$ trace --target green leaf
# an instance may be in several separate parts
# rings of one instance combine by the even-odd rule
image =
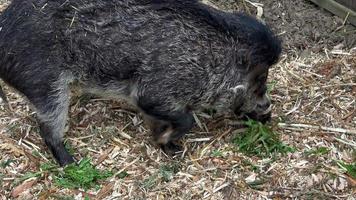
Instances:
[[[353,178],[356,179],[356,163],[351,164],[347,164],[341,161],[338,161],[339,165],[347,171],[345,172]]]

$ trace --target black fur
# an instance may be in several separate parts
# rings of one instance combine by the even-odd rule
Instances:
[[[168,137],[162,145],[173,146],[172,142],[177,140],[191,129],[193,122],[191,111],[207,107],[213,107],[220,111],[235,111],[239,113],[253,113],[253,118],[264,120],[266,115],[265,110],[270,104],[265,94],[266,79],[269,67],[278,61],[281,51],[280,42],[267,27],[253,18],[239,13],[225,13],[194,0],[79,0],[14,0],[0,17],[0,78],[25,95],[37,110],[42,136],[59,163],[63,165],[73,162],[73,158],[65,151],[62,141],[63,130],[67,116],[71,88],[80,88],[84,92],[93,93],[116,98],[123,98],[137,106],[157,124],[164,122],[166,128],[156,128],[155,138]]]

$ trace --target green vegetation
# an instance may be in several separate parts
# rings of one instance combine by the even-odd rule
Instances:
[[[256,165],[248,160],[244,160],[246,159],[242,160],[242,164],[243,166],[248,168],[250,170],[248,171],[253,171],[258,173],[259,171],[260,173],[260,168]]]
[[[12,163],[16,161],[12,159],[7,159],[9,160],[3,161],[1,162],[0,165],[2,168],[6,168],[8,166]]]
[[[113,175],[111,172],[105,171],[100,171],[93,166],[90,162],[90,159],[84,159],[80,161],[78,165],[76,164],[72,164],[65,167],[64,170],[59,172],[56,176],[55,180],[57,185],[67,188],[82,188],[86,190],[91,188],[95,186],[97,186],[96,182],[107,178]]]
[[[207,114],[211,116],[212,116],[217,113],[216,109],[212,108],[206,108],[202,110],[202,112]]]
[[[160,175],[165,182],[166,182],[170,181],[173,177],[173,175],[179,172],[179,165],[176,163],[169,165],[164,165],[160,167],[159,172]]]
[[[159,178],[157,173],[154,173],[154,174],[150,176],[144,180],[142,185],[143,187],[149,189],[147,188],[151,188],[157,183],[158,179]]]
[[[177,163],[172,163],[174,164],[164,165],[160,166],[159,170],[147,178],[143,181],[142,186],[145,188],[151,188],[161,180],[168,182],[173,179],[174,174],[178,173],[179,171],[180,165]]]
[[[289,146],[280,141],[278,134],[273,131],[270,127],[259,122],[253,120],[249,120],[244,123],[247,127],[247,131],[241,134],[238,134],[233,141],[238,150],[249,155],[255,155],[261,157],[269,156],[276,153],[280,153],[284,154],[290,152],[295,152],[295,148]]]
[[[223,153],[219,150],[214,150],[211,152],[211,156],[216,157],[222,157],[223,155]]]
[[[122,179],[128,176],[129,175],[126,171],[122,171],[124,172],[121,172],[118,174],[117,175],[118,178]]]
[[[13,182],[13,185],[17,185],[22,182],[28,179],[36,177],[40,177],[42,174],[42,172],[28,172],[21,177]]]
[[[316,149],[312,149],[308,151],[305,152],[306,155],[325,155],[329,153],[330,151],[331,150],[326,147],[317,147]]]
[[[0,185],[4,184],[3,183],[4,174],[0,173]]]
[[[52,163],[45,163],[40,166],[41,171],[37,172],[31,172],[27,173],[16,181],[15,180],[15,185],[21,182],[30,178],[42,176],[45,173],[51,173],[54,178],[55,184],[61,187],[68,188],[81,188],[87,190],[94,187],[98,187],[97,182],[101,180],[105,179],[113,175],[110,171],[101,171],[97,169],[91,164],[91,160],[87,158],[83,159],[77,164],[74,163],[67,166],[63,169],[58,169],[58,166]]]
[[[38,151],[34,149],[33,151],[32,149],[32,155],[38,158],[41,156],[39,152]]]
[[[267,93],[270,94],[274,89],[277,83],[277,82],[278,81],[275,80],[271,81],[271,82],[267,84]]]
[[[71,144],[67,141],[65,141],[64,144],[67,151],[72,155],[75,153],[74,149]]]
[[[345,163],[341,161],[338,162],[338,163],[340,167],[341,167],[346,170],[346,173],[353,178],[356,179],[356,163],[348,164]]]

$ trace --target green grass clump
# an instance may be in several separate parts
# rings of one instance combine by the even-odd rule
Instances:
[[[51,174],[55,181],[55,184],[61,187],[68,188],[73,189],[71,188],[82,189],[87,190],[99,186],[97,182],[112,176],[112,172],[106,171],[101,171],[97,169],[91,164],[91,160],[88,158],[86,158],[81,160],[78,164],[74,163],[67,166],[63,169],[61,169],[56,165],[50,162],[42,164],[40,167],[40,171],[34,172],[29,172],[15,181],[14,184],[15,185],[30,178],[37,177],[42,177],[43,174],[47,173]]]
[[[284,154],[290,152],[294,152],[295,150],[294,148],[287,145],[280,141],[278,134],[273,131],[270,127],[259,122],[253,120],[249,120],[244,123],[247,127],[247,131],[241,134],[239,134],[234,138],[233,143],[237,146],[238,150],[248,155],[255,155],[261,157],[269,156],[276,153],[280,153]]]
[[[67,188],[82,188],[86,190],[91,188],[95,186],[97,186],[97,181],[105,179],[113,175],[111,172],[105,171],[101,171],[97,169],[91,164],[90,159],[87,158],[80,161],[79,164],[72,164],[65,167],[61,173],[60,171],[56,177],[55,176],[55,181],[57,185]]]
[[[157,184],[159,178],[157,173],[154,174],[143,180],[142,186],[147,189],[151,188],[155,185]]]
[[[356,163],[351,164],[347,164],[343,162],[339,161],[338,163],[341,167],[345,169],[347,174],[353,178],[356,179]]]
[[[180,166],[176,163],[172,163],[174,164],[166,165],[162,165],[159,170],[159,173],[162,178],[165,182],[167,182],[171,180],[173,178],[174,174],[178,173],[179,171]]]

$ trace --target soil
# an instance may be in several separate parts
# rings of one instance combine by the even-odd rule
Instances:
[[[289,0],[284,1],[276,0],[260,0],[255,2],[262,3],[264,14],[262,19],[274,29],[276,33],[280,34],[283,40],[285,49],[296,51],[300,53],[306,50],[311,50],[314,52],[322,52],[325,48],[329,48],[341,44],[349,49],[356,45],[356,34],[355,27],[348,24],[344,26],[343,23],[344,20],[328,12],[321,9],[311,2],[304,0],[295,1]],[[253,15],[256,15],[256,9],[252,6],[244,1],[237,1],[215,0],[213,1],[226,9],[233,8],[238,8],[234,10],[240,10],[245,11]]]
[[[356,180],[341,167],[337,161],[356,164],[356,29],[342,19],[320,8],[306,0],[254,0],[253,2],[262,4],[263,13],[261,20],[268,24],[283,39],[283,54],[281,60],[270,72],[269,82],[275,85],[271,93],[273,104],[273,128],[280,133],[283,142],[296,148],[296,152],[282,156],[262,158],[247,156],[234,150],[232,129],[227,122],[197,114],[200,124],[182,141],[186,149],[184,157],[173,159],[166,156],[151,142],[150,135],[140,116],[125,107],[123,103],[100,99],[74,99],[70,114],[70,128],[66,137],[74,150],[76,158],[91,157],[99,168],[117,171],[124,170],[128,175],[123,178],[116,177],[100,183],[102,189],[86,191],[60,188],[54,184],[51,175],[47,173],[22,183],[19,181],[25,173],[39,171],[39,164],[53,160],[39,136],[37,125],[33,119],[35,115],[26,101],[14,89],[3,87],[15,112],[8,112],[0,103],[0,199],[16,198],[21,199],[73,198],[82,199],[86,196],[109,199],[115,198],[124,199],[303,199],[355,199]],[[233,11],[241,11],[257,16],[257,9],[247,0],[204,0],[218,8]],[[161,169],[177,163],[180,167],[178,171],[168,179],[161,176]],[[326,148],[327,152],[314,154],[309,153],[321,147]],[[0,0],[0,13],[10,1]],[[199,142],[200,138],[211,140]]]

